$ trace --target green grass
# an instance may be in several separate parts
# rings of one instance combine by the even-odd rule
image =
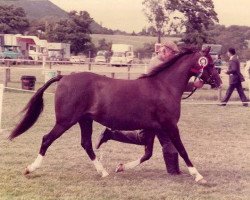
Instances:
[[[249,199],[250,191],[250,178],[249,127],[250,109],[237,105],[231,105],[224,107],[219,107],[215,105],[182,105],[182,114],[179,124],[182,140],[192,161],[199,171],[208,181],[208,185],[204,186],[196,184],[190,176],[182,159],[180,163],[183,176],[169,176],[166,172],[159,143],[155,141],[154,155],[149,161],[134,169],[118,174],[114,173],[115,166],[120,162],[125,163],[139,158],[143,153],[143,148],[139,146],[110,142],[102,146],[101,150],[95,151],[99,159],[102,155],[102,163],[111,175],[106,178],[101,178],[95,170],[93,165],[80,144],[80,131],[77,125],[70,129],[49,148],[42,167],[28,177],[22,174],[25,167],[33,162],[39,152],[42,136],[50,131],[55,121],[54,112],[54,101],[53,94],[45,94],[45,109],[38,121],[31,129],[11,142],[6,139],[10,131],[19,120],[18,112],[22,110],[33,93],[19,92],[12,90],[7,90],[4,95],[2,126],[6,131],[0,133],[0,200],[39,200],[70,199],[74,200],[91,199],[99,200],[104,199],[163,199],[172,200],[187,199],[198,200],[205,199],[212,200],[217,199],[225,200],[229,199],[244,200]],[[22,75],[33,75],[37,76],[36,90],[43,84],[44,76],[40,71],[34,71],[12,70],[11,75],[11,81],[8,85],[12,87],[21,88],[20,79]],[[205,89],[197,91],[191,100],[216,100],[217,91]],[[95,144],[103,127],[95,122],[93,134],[93,143]],[[0,76],[3,76],[3,70],[0,70]],[[236,93],[232,99],[237,99]],[[47,91],[54,91],[50,87]]]
[[[98,41],[105,38],[106,42],[111,42],[114,44],[118,43],[125,44],[129,44],[134,46],[134,50],[138,49],[143,47],[144,43],[156,43],[157,41],[157,37],[147,36],[138,36],[120,35],[113,35],[95,34],[91,34],[92,41],[97,47],[98,45]],[[163,37],[162,39],[163,43],[165,40],[178,41],[179,41],[179,38],[175,37]]]
[[[0,134],[0,200],[7,200],[32,199],[37,200],[72,199],[73,200],[92,199],[98,200],[105,199],[166,199],[170,200],[189,199],[195,200],[206,199],[234,199],[245,200],[249,199],[250,185],[249,124],[250,112],[249,108],[238,106],[217,107],[216,105],[205,106],[201,105],[182,105],[182,115],[179,125],[182,139],[191,159],[199,171],[208,181],[208,185],[204,186],[198,185],[188,174],[187,168],[182,160],[180,161],[181,169],[184,174],[179,176],[171,176],[167,175],[162,157],[161,148],[158,141],[155,142],[154,155],[150,160],[135,169],[118,174],[114,173],[115,166],[121,162],[125,163],[139,158],[143,152],[143,148],[135,145],[122,144],[117,142],[109,142],[96,152],[98,157],[102,156],[102,162],[104,166],[111,174],[106,178],[102,178],[98,175],[89,159],[80,144],[80,131],[78,126],[74,126],[61,137],[49,148],[42,167],[28,177],[22,174],[24,168],[36,158],[40,147],[42,136],[50,131],[54,123],[54,110],[53,95],[45,94],[45,109],[38,122],[28,131],[11,142],[6,139],[10,131],[5,131]],[[12,91],[4,93],[4,105],[2,125],[4,129],[11,129],[20,118],[16,115],[25,105],[32,95],[28,93],[17,93]],[[95,122],[93,134],[93,142],[95,143],[103,127]]]

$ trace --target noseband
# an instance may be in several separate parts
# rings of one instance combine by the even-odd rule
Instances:
[[[205,67],[208,65],[208,59],[205,57],[203,56],[199,58],[198,63],[198,68],[192,67],[190,71],[194,73],[195,75],[195,80],[194,80],[195,82],[198,77],[198,79],[204,81],[201,78],[202,75]],[[190,97],[197,89],[197,87],[194,87],[194,88],[188,96],[182,98],[182,99],[186,99]],[[212,78],[212,75],[210,75],[208,80],[205,82],[209,82]],[[213,80],[212,80],[213,82],[215,81]]]

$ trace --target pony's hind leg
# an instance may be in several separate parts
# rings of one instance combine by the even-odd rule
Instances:
[[[89,157],[92,161],[98,173],[99,173],[103,176],[101,177],[105,177],[109,175],[107,171],[104,168],[101,162],[97,159],[95,154],[93,150],[92,143],[92,138],[91,140],[92,134],[92,126],[93,120],[92,120],[88,118],[81,118],[83,119],[79,120],[79,124],[81,129],[81,144],[82,146],[85,150]]]
[[[34,171],[40,167],[42,163],[42,161],[49,146],[58,138],[69,128],[70,128],[70,126],[66,127],[59,124],[56,124],[53,128],[48,134],[43,136],[42,142],[39,154],[36,159],[32,164],[28,165],[26,169],[25,170],[24,174],[28,174]]]
[[[116,169],[116,172],[121,172],[126,170],[135,168],[135,167],[144,162],[148,160],[152,157],[155,134],[152,134],[154,133],[144,131],[145,137],[145,152],[143,156],[141,158],[131,162],[124,164],[119,164]]]
[[[205,183],[206,183],[206,181],[203,177],[193,165],[190,160],[184,146],[182,142],[179,134],[179,130],[177,126],[178,125],[169,125],[168,123],[168,126],[166,130],[166,132],[159,132],[159,134],[164,134],[168,133],[171,140],[173,144],[182,158],[183,158],[188,168],[190,174],[194,177],[196,182]]]

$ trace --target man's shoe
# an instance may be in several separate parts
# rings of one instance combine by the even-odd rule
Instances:
[[[168,172],[169,175],[174,176],[180,175],[183,174],[181,171],[177,171],[175,172]]]
[[[169,175],[180,175],[181,173],[179,168],[178,153],[172,153],[166,152],[165,148],[163,151],[163,155],[166,166],[167,171]]]
[[[248,103],[243,103],[244,108],[245,107],[248,107]]]
[[[112,133],[110,129],[106,128],[101,134],[99,138],[99,140],[96,146],[96,149],[99,149],[102,144],[106,142],[110,139],[111,139],[111,133]]]
[[[219,103],[218,106],[226,106],[227,104],[227,103],[222,101],[222,102]]]

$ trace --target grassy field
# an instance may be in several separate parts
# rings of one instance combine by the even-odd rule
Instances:
[[[125,44],[129,44],[134,46],[134,50],[143,47],[144,43],[156,43],[157,41],[157,37],[147,36],[138,36],[120,35],[113,35],[95,34],[91,34],[92,41],[97,47],[98,45],[98,41],[105,38],[106,42],[118,43]],[[174,37],[163,37],[162,39],[163,43],[165,40],[178,41],[180,40],[180,38]]]
[[[250,180],[249,127],[250,109],[237,105],[230,105],[222,108],[215,105],[182,105],[182,116],[179,124],[182,139],[191,159],[199,171],[208,180],[208,184],[204,186],[196,184],[188,172],[184,162],[180,161],[181,169],[184,175],[178,176],[169,176],[166,172],[159,143],[155,141],[154,155],[149,161],[133,170],[118,174],[114,173],[116,165],[121,162],[125,163],[139,158],[143,153],[142,147],[114,142],[106,143],[100,150],[96,151],[98,158],[102,157],[102,163],[111,175],[104,179],[100,177],[80,144],[80,128],[76,125],[70,129],[49,148],[42,167],[28,177],[22,174],[25,167],[33,162],[39,152],[42,136],[50,131],[54,123],[54,109],[53,94],[45,94],[45,109],[38,122],[27,132],[12,142],[6,139],[10,131],[19,120],[18,112],[23,109],[33,93],[20,92],[13,90],[7,90],[4,95],[2,126],[6,130],[0,133],[0,200],[39,200],[70,199],[75,200],[124,199],[159,199],[176,200],[183,199],[187,200],[214,199],[228,200],[226,199],[246,200],[250,197]],[[43,84],[44,76],[41,71],[34,71],[12,70],[11,75],[11,81],[7,86],[21,88],[20,79],[22,75],[33,75],[37,77],[36,90]],[[206,88],[197,92],[192,96],[191,100],[216,100],[217,92]],[[94,124],[93,143],[96,142],[103,127],[98,124]],[[46,91],[53,92],[53,86]],[[0,70],[0,76],[3,76],[3,70]],[[238,99],[235,93],[233,99]]]
[[[154,155],[149,161],[133,170],[118,174],[114,173],[115,166],[121,162],[128,162],[139,158],[143,152],[142,147],[114,142],[109,142],[96,152],[98,157],[102,157],[102,162],[111,175],[106,178],[102,178],[98,175],[89,159],[80,144],[80,131],[77,125],[70,129],[49,148],[42,167],[28,177],[22,174],[25,167],[35,159],[40,147],[42,136],[50,130],[54,123],[54,106],[52,94],[45,94],[45,109],[38,122],[27,132],[12,142],[6,139],[10,130],[19,119],[18,113],[31,97],[30,93],[9,91],[4,93],[4,100],[2,126],[6,130],[0,134],[0,200],[41,200],[69,199],[76,200],[127,199],[157,199],[177,200],[181,199],[190,200],[213,199],[229,200],[248,200],[250,195],[250,180],[249,127],[250,109],[237,105],[232,105],[225,107],[219,107],[215,105],[182,105],[182,115],[179,125],[182,139],[191,159],[199,171],[208,180],[208,184],[204,186],[199,185],[189,176],[183,160],[179,161],[183,175],[177,176],[169,176],[166,172],[159,143],[155,141]],[[98,124],[94,124],[93,140],[95,144],[103,127]]]

